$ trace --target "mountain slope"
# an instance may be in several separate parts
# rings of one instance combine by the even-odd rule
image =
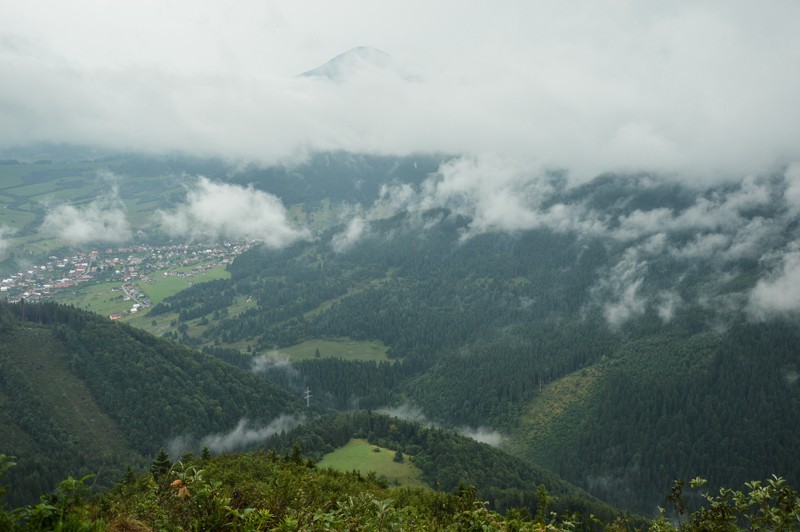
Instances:
[[[431,177],[420,186],[396,187],[405,202],[392,215],[363,217],[363,231],[347,246],[332,245],[350,228],[345,225],[275,253],[252,249],[230,265],[231,278],[214,286],[198,286],[163,302],[179,320],[184,309],[188,327],[204,319],[203,330],[191,340],[232,346],[251,345],[259,353],[317,338],[342,337],[383,342],[397,362],[388,367],[362,367],[346,361],[308,360],[289,369],[274,366],[267,377],[300,390],[310,385],[316,397],[337,408],[409,403],[439,423],[523,434],[540,398],[547,399],[547,385],[570,377],[566,392],[579,394],[575,401],[547,402],[548,415],[536,413],[543,437],[519,436],[514,452],[543,461],[572,481],[638,511],[651,513],[676,475],[709,475],[715,485],[733,485],[778,473],[796,483],[800,465],[791,452],[800,433],[794,408],[800,343],[791,331],[798,318],[777,291],[792,293],[799,211],[783,196],[786,183],[772,176],[698,190],[637,175],[606,175],[571,189],[554,176],[544,197],[536,197],[533,228],[512,230],[486,226],[464,206],[471,198],[460,196],[445,206],[436,206],[436,191],[450,186],[445,177]],[[250,294],[255,304],[242,313],[203,313],[202,299],[219,300],[231,293]],[[738,422],[741,411],[756,421]],[[670,452],[691,457],[682,464]],[[730,394],[748,388],[748,396]],[[742,361],[764,360],[751,366]]]
[[[207,356],[85,312],[53,304],[1,304],[0,309],[0,403],[4,406],[0,420],[3,426],[0,447],[5,454],[17,456],[18,465],[11,473],[16,488],[9,498],[16,503],[48,490],[55,481],[69,474],[98,473],[88,468],[102,466],[101,483],[117,480],[122,464],[146,462],[159,448],[178,438],[182,441],[231,430],[244,418],[255,424],[265,424],[278,416],[299,411],[300,401],[254,375]]]
[[[729,182],[693,183],[644,174],[600,176],[583,184],[571,183],[560,172],[510,177],[479,158],[386,157],[327,152],[291,166],[230,168],[222,161],[175,161],[189,172],[274,193],[317,232],[314,239],[279,249],[251,249],[229,266],[231,279],[196,285],[153,308],[171,337],[206,349],[247,369],[256,354],[270,380],[298,391],[311,387],[314,402],[334,409],[409,404],[442,425],[508,432],[516,454],[544,461],[572,481],[649,514],[676,475],[709,475],[712,483],[734,485],[775,473],[797,481],[800,462],[791,455],[800,432],[795,412],[800,341],[793,332],[800,312],[797,185],[790,171]],[[331,338],[382,342],[392,362],[351,361],[320,357],[289,365],[279,348]],[[173,403],[155,405],[174,425]],[[483,173],[499,178],[491,187],[476,186]],[[118,169],[128,177],[147,158]]]
[[[525,509],[536,515],[538,502],[536,493],[539,486],[544,486],[550,495],[550,508],[559,512],[579,512],[585,515],[593,514],[609,520],[622,513],[617,509],[604,503],[547,470],[531,462],[509,455],[501,450],[450,431],[371,412],[359,411],[317,418],[293,430],[269,440],[268,445],[287,452],[295,445],[299,445],[304,453],[316,459],[346,444],[353,437],[368,439],[370,444],[395,450],[413,456],[413,464],[422,471],[422,479],[432,488],[454,493],[464,486],[474,486],[480,499],[488,502],[490,507],[504,512],[512,508]]]
[[[777,323],[767,325],[739,324],[727,335],[704,333],[685,338],[673,335],[654,336],[627,344],[594,368],[552,383],[541,395],[527,404],[507,448],[553,469],[606,500],[647,512],[663,502],[663,495],[673,479],[703,476],[715,487],[743,479],[778,475],[796,482],[800,471],[795,450],[800,446],[800,391],[796,383],[797,365],[800,360],[800,335],[792,325]]]
[[[341,82],[361,70],[388,69],[393,68],[393,61],[390,55],[378,49],[364,46],[359,46],[338,55],[326,63],[304,73],[300,76],[325,78],[331,81]]]

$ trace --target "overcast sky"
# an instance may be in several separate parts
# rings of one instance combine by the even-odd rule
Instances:
[[[521,163],[521,167],[562,168],[581,181],[606,170],[652,170],[689,176],[739,178],[748,173],[770,171],[800,159],[800,3],[795,0],[698,2],[554,1],[486,2],[438,1],[238,2],[140,1],[0,2],[0,147],[40,140],[79,143],[155,152],[177,150],[271,163],[321,148],[401,154],[416,151],[439,151],[504,157]],[[371,46],[392,56],[391,64],[373,67],[357,64],[338,82],[296,76],[356,46]]]

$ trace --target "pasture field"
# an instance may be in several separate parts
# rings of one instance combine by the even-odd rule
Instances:
[[[0,225],[12,228],[20,228],[32,222],[36,219],[36,214],[32,212],[12,207],[10,207],[6,198],[0,198]]]
[[[159,222],[156,210],[168,207],[167,195],[182,193],[181,178],[159,175],[136,176],[135,180],[114,175],[112,163],[92,162],[64,162],[48,164],[25,163],[0,165],[0,228],[8,245],[18,256],[33,260],[65,245],[55,234],[41,231],[41,224],[48,212],[61,205],[84,207],[95,201],[122,208],[133,230],[158,226]]]
[[[186,267],[170,269],[169,271],[177,272],[185,274],[183,278],[177,275],[164,275],[165,271],[155,271],[149,276],[153,280],[153,284],[145,283],[138,283],[143,292],[151,299],[154,305],[157,304],[167,297],[176,293],[195,284],[220,279],[225,279],[230,277],[230,273],[226,271],[225,266],[217,266],[209,270],[199,273],[195,273],[190,270],[198,265],[196,264]]]
[[[379,477],[384,476],[390,483],[404,487],[417,488],[430,488],[421,479],[422,471],[412,464],[411,456],[404,455],[404,462],[394,462],[395,450],[378,447],[369,443],[364,439],[353,439],[344,446],[324,456],[317,466],[324,468],[330,468],[342,471],[350,471],[357,470],[363,475],[373,472]],[[379,449],[378,453],[374,449]]]
[[[131,309],[132,301],[124,301],[124,293],[121,288],[122,282],[99,282],[76,287],[71,291],[67,290],[59,294],[56,299],[60,303],[67,304],[105,316]]]
[[[124,284],[118,280],[111,282],[100,282],[77,287],[71,291],[67,291],[59,295],[57,300],[62,303],[68,304],[100,314],[107,316],[113,313],[121,313],[130,309],[134,301],[124,301],[124,293],[120,287]],[[140,281],[133,283],[141,289],[152,301],[154,305],[167,297],[196,283],[229,277],[230,274],[226,271],[224,266],[218,266],[204,272],[183,276],[164,276],[164,270],[156,271],[151,274],[152,284]],[[122,319],[134,326],[154,332],[151,325],[152,319],[147,317],[145,311],[140,314],[132,314]],[[187,267],[169,271],[181,271],[186,272],[192,268]],[[169,328],[159,327],[160,333],[166,332]],[[159,321],[163,321],[164,316],[158,316]]]
[[[346,338],[336,338],[332,339],[316,339],[303,342],[280,350],[283,353],[287,355],[292,362],[315,358],[318,349],[321,358],[340,358],[348,360],[367,361],[391,361],[386,354],[388,347],[378,341],[359,341]]]

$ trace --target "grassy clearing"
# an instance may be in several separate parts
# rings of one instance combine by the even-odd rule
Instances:
[[[282,348],[281,352],[287,355],[291,361],[295,362],[301,360],[315,358],[318,349],[321,358],[340,358],[348,360],[367,361],[390,361],[386,353],[389,347],[378,341],[358,341],[347,338],[337,338],[335,339],[318,339],[306,341],[287,348]]]
[[[101,194],[108,188],[95,181],[88,181],[78,187],[70,187],[62,188],[58,185],[66,181],[60,179],[56,179],[52,181],[33,183],[15,187],[10,190],[16,194],[27,198],[28,200],[45,203],[58,203],[88,198],[95,195]]]
[[[288,216],[291,220],[302,223],[307,223],[307,216],[304,204],[300,203],[298,204],[294,204],[288,207],[287,210]]]
[[[130,310],[133,302],[124,300],[124,294],[121,288],[123,282],[103,282],[80,286],[68,292],[64,292],[57,297],[58,302],[72,305],[105,316]],[[156,304],[165,298],[196,283],[229,277],[229,273],[225,269],[223,265],[202,273],[189,275],[182,278],[175,276],[164,276],[162,271],[154,272],[152,276],[153,284],[141,282],[134,283]],[[162,334],[171,328],[169,324],[175,318],[177,314],[162,315],[157,317],[157,324],[154,328],[151,324],[153,319],[144,313],[130,315],[122,319],[132,325],[146,330],[154,334]]]
[[[228,307],[228,316],[232,318],[238,316],[250,308],[254,308],[258,305],[254,298],[250,298],[246,296],[237,296],[234,300],[234,304]]]
[[[222,265],[201,273],[188,274],[193,266],[175,269],[169,271],[182,271],[187,273],[187,277],[169,276],[164,276],[164,269],[150,274],[154,284],[142,283],[137,284],[152,301],[154,305],[166,298],[194,284],[218,279],[229,278],[230,274]],[[145,312],[126,316],[122,321],[160,337],[169,330],[176,330],[172,323],[178,316],[178,312],[171,312],[152,317]],[[198,333],[192,323],[187,323],[190,327],[189,334],[195,337]]]
[[[139,205],[138,199],[133,198],[127,199],[122,202],[125,206],[127,220],[131,225],[133,227],[144,227],[153,223],[154,219],[153,213],[154,209],[153,206],[145,206]]]
[[[171,324],[173,321],[177,320],[178,312],[172,312],[161,314],[155,317],[148,316],[146,312],[127,316],[121,320],[134,327],[145,331],[156,336],[160,336],[169,331],[173,331],[177,328]]]
[[[322,303],[317,307],[305,313],[304,314],[304,319],[310,319],[329,309],[335,304],[353,295],[368,289],[379,285],[385,281],[391,279],[395,271],[396,270],[390,270],[384,278],[373,279],[365,281],[348,289],[346,293],[340,296],[333,298]]]
[[[18,186],[24,183],[24,176],[28,175],[35,169],[39,169],[42,167],[26,164],[19,165],[0,165],[0,185],[4,188]]]
[[[172,269],[169,271],[174,271],[186,273],[186,277],[172,276],[165,276],[163,271],[157,271],[152,273],[149,277],[153,280],[153,284],[145,283],[140,283],[139,285],[144,293],[151,299],[154,305],[160,302],[167,297],[173,295],[178,292],[195,284],[218,279],[226,279],[230,277],[230,273],[225,268],[225,266],[219,266],[201,273],[192,273],[191,270],[196,264],[188,267]]]
[[[503,446],[506,451],[531,459],[547,467],[554,465],[566,445],[576,440],[586,421],[592,401],[592,395],[598,381],[603,376],[603,365],[583,369],[546,385],[541,390],[524,408],[520,417],[519,428],[515,430],[505,442]]]
[[[333,221],[335,213],[331,207],[329,199],[325,199],[320,202],[319,208],[315,210],[307,216],[314,227],[329,227]]]
[[[124,301],[124,294],[120,287],[123,283],[115,282],[103,282],[88,285],[84,285],[69,292],[64,292],[57,297],[57,301],[96,313],[101,315],[108,316],[115,313],[120,313],[130,309],[132,305],[132,301]]]
[[[64,248],[64,243],[60,241],[54,236],[48,233],[40,232],[42,233],[35,233],[19,238],[15,239],[17,243],[22,245],[25,253],[30,257],[33,256],[50,254],[54,251]]]
[[[350,471],[357,470],[364,475],[371,471],[375,472],[378,477],[383,476],[391,483],[405,487],[420,488],[429,488],[420,478],[422,471],[413,465],[411,458],[405,454],[405,461],[400,463],[394,461],[395,451],[389,449],[377,447],[368,443],[365,439],[352,439],[348,444],[324,456],[318,467],[337,469],[341,471]],[[376,447],[380,452],[375,452]]]
[[[24,211],[13,208],[6,204],[0,207],[0,224],[8,227],[19,228],[23,227],[36,219],[36,214],[28,211]]]

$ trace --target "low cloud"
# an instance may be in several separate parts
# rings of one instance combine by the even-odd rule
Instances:
[[[72,245],[99,242],[120,243],[129,240],[132,235],[131,228],[126,217],[124,206],[115,193],[105,199],[98,199],[84,206],[60,205],[52,209],[46,216],[41,227],[42,231],[55,233],[60,239]]]
[[[536,215],[536,208],[548,189],[545,183],[529,177],[536,174],[536,169],[527,167],[521,162],[503,158],[485,156],[480,158],[464,157],[448,162],[441,166],[436,178],[427,180],[423,186],[420,208],[425,211],[434,208],[447,208],[456,213],[471,217],[470,229],[480,233],[491,229],[514,231],[534,228],[540,223]]]
[[[413,422],[430,427],[439,428],[445,428],[440,424],[429,419],[420,408],[406,404],[394,406],[381,409],[377,411],[382,414]],[[483,427],[479,427],[475,428],[466,426],[462,426],[451,429],[466,437],[482,443],[497,447],[505,440],[499,432]]]
[[[515,2],[500,10],[486,2],[454,11],[454,3],[408,2],[370,3],[356,0],[335,4],[241,2],[233,6],[199,4],[188,18],[181,4],[133,3],[105,7],[83,2],[67,7],[57,3],[9,3],[0,22],[0,67],[5,74],[0,100],[5,126],[0,133],[0,146],[39,141],[70,142],[163,153],[173,151],[274,163],[300,151],[337,150],[399,154],[421,151],[452,153],[502,153],[570,171],[584,180],[606,171],[647,170],[699,175],[730,173],[734,178],[800,155],[798,107],[800,49],[795,23],[800,13],[796,1],[775,0],[768,10],[753,2],[634,4],[623,2],[608,5],[584,0],[575,4]],[[338,80],[297,76],[357,44],[372,44],[391,54],[400,65],[413,65],[414,76],[402,76],[402,68],[363,68],[360,61]]]
[[[273,195],[253,188],[214,182],[201,176],[188,191],[186,202],[170,212],[160,211],[159,217],[164,229],[171,235],[198,239],[219,238],[241,239],[248,238],[259,240],[274,248],[284,247],[298,240],[307,239],[311,237],[309,229],[295,227],[288,219],[286,210],[280,199]]]
[[[750,293],[749,304],[749,310],[752,316],[758,319],[764,319],[779,314],[800,312],[800,249],[785,254],[773,274],[759,281]]]
[[[370,210],[368,216],[371,220],[388,218],[400,212],[409,210],[418,200],[418,193],[412,185],[406,183],[397,185],[382,185],[377,199]]]
[[[277,350],[274,350],[251,358],[251,372],[262,374],[274,371],[282,371],[287,373],[293,377],[299,376],[299,372],[293,367],[287,355],[284,354]]]
[[[171,439],[167,443],[166,448],[169,454],[173,459],[177,459],[184,453],[193,451],[195,448],[195,440],[192,436],[186,435],[182,435]]]
[[[378,412],[385,415],[430,426],[436,426],[433,422],[428,419],[420,408],[407,404],[402,404],[400,405],[392,406],[379,409]]]
[[[663,180],[645,176],[621,178],[619,184],[592,183],[585,188],[571,186],[534,166],[527,166],[510,158],[486,157],[462,157],[443,164],[437,172],[417,187],[407,184],[385,186],[369,211],[368,219],[384,217],[404,211],[423,224],[435,223],[436,218],[423,218],[418,215],[438,208],[463,216],[471,221],[461,238],[492,231],[512,232],[539,228],[572,233],[581,238],[603,238],[611,254],[619,254],[618,263],[603,274],[592,291],[595,303],[599,303],[609,324],[616,327],[652,308],[667,322],[683,304],[719,305],[720,301],[703,299],[706,294],[698,293],[692,301],[683,300],[675,286],[689,269],[698,265],[723,272],[742,259],[757,260],[774,255],[776,247],[782,247],[786,235],[800,219],[800,164],[789,165],[782,176],[747,176],[736,183],[682,185],[678,182],[665,186]],[[753,296],[752,308],[779,310],[793,307],[793,290],[789,289],[771,305],[763,294],[792,281],[794,258],[786,257],[787,271],[781,276],[774,275],[760,283]],[[671,281],[665,277],[654,278],[648,265],[670,261]]]
[[[241,419],[235,428],[230,432],[206,436],[200,440],[200,444],[215,453],[228,452],[256,444],[282,432],[289,431],[303,423],[304,418],[295,416],[282,415],[265,426],[259,427],[252,427],[247,419]]]
[[[348,250],[358,242],[366,233],[367,225],[366,221],[362,217],[358,216],[350,221],[344,231],[333,236],[331,241],[331,245],[334,252],[341,253]]]
[[[673,214],[671,209],[662,207],[646,211],[638,209],[629,214],[620,216],[618,220],[620,225],[613,231],[611,235],[615,240],[626,241],[636,240],[649,235],[659,233],[673,220]]]
[[[784,174],[785,188],[783,196],[790,215],[794,217],[800,215],[800,162],[795,162],[788,167]]]
[[[605,304],[604,309],[604,314],[609,325],[613,328],[618,327],[632,317],[643,314],[646,308],[646,300],[639,293],[639,291],[644,279],[640,277],[631,280],[626,284],[619,283],[616,300]]]
[[[460,434],[476,441],[490,445],[497,448],[503,442],[504,438],[499,432],[488,429],[484,427],[473,428],[469,427],[461,427],[457,429]]]
[[[789,211],[795,184],[789,177],[797,173],[797,194],[800,198],[800,170],[787,172],[788,185],[750,175],[737,184],[696,189],[692,187],[682,189],[696,198],[689,205],[656,205],[649,209],[626,207],[631,198],[622,184],[617,202],[611,210],[591,206],[592,194],[583,195],[538,167],[519,160],[494,156],[468,156],[451,160],[443,164],[436,173],[417,187],[407,184],[384,186],[368,214],[369,219],[384,218],[405,210],[413,215],[440,208],[471,220],[465,237],[491,231],[511,232],[541,228],[562,232],[572,232],[584,237],[610,237],[624,248],[640,246],[643,239],[661,234],[674,256],[686,258],[715,256],[719,260],[735,260],[745,256],[758,257],[770,240],[786,226],[787,220],[779,212],[771,218],[753,216],[753,212],[772,209],[785,194]],[[662,182],[653,178],[629,178],[638,192],[660,186]],[[694,235],[694,240],[687,242],[686,235]]]
[[[550,177],[536,165],[520,159],[485,154],[481,156],[466,156],[453,159],[441,165],[437,172],[416,188],[408,184],[384,186],[369,213],[369,218],[385,218],[403,210],[414,215],[442,208],[454,215],[460,215],[470,220],[462,239],[492,231],[514,232],[546,227],[559,231],[579,231],[587,234],[600,230],[598,220],[589,215],[582,205],[552,202],[559,189]]]
[[[656,311],[658,315],[664,323],[670,322],[674,316],[675,312],[683,303],[681,297],[677,294],[671,291],[662,291],[656,299]]]

